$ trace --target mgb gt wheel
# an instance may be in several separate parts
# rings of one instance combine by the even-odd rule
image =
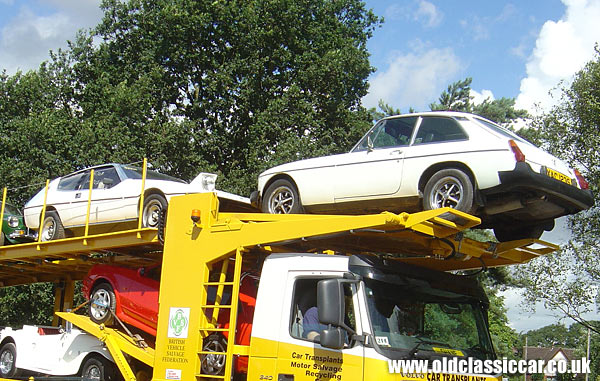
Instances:
[[[266,213],[277,214],[295,214],[302,213],[303,209],[301,203],[297,188],[291,181],[284,179],[280,179],[273,182],[267,189],[263,196],[262,211]]]
[[[423,204],[423,209],[428,210],[449,207],[468,213],[473,213],[473,196],[474,192],[472,182],[468,175],[458,169],[451,168],[438,171],[429,179],[424,189]]]

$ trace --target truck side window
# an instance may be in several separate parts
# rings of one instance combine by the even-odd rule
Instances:
[[[292,337],[305,340],[313,341],[320,331],[328,327],[319,323],[318,319],[317,300],[317,283],[324,278],[310,278],[306,279],[298,279],[294,287],[294,292],[292,310],[292,320],[290,324],[290,333]],[[354,309],[352,299],[352,291],[349,285],[344,285],[345,303],[346,316],[345,317],[345,323],[353,329],[356,327],[355,322]]]

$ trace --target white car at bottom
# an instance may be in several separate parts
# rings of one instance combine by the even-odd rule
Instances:
[[[69,230],[85,226],[89,200],[91,171],[94,170],[93,181],[89,211],[89,224],[94,225],[101,224],[120,223],[137,220],[139,215],[142,181],[142,169],[134,166],[113,163],[87,168],[53,180],[49,184],[47,194],[44,188],[25,204],[24,213],[25,224],[31,229],[39,230],[43,241],[64,238]],[[189,183],[179,179],[153,171],[148,169],[145,182],[142,216],[142,227],[158,228],[160,212],[166,208],[171,197],[191,193],[216,192],[220,200],[221,209],[251,209],[249,199],[221,191],[215,191],[216,174],[201,173]],[[46,200],[46,210],[43,222],[41,218],[45,198]]]
[[[0,378],[11,378],[31,374],[38,374],[56,376],[79,376],[86,379],[109,380],[118,380],[118,373],[112,357],[104,344],[95,337],[76,329],[65,331],[60,328],[24,325],[22,329],[5,328],[0,333]]]
[[[539,238],[543,231],[553,229],[555,218],[585,210],[593,205],[593,197],[583,176],[564,162],[489,120],[472,114],[457,112],[428,112],[389,117],[381,120],[347,153],[298,161],[273,167],[258,176],[258,191],[252,194],[251,201],[267,213],[334,213],[349,214],[387,211],[396,212],[410,212],[446,207],[452,207],[482,218],[481,228],[493,228],[497,239],[503,241],[524,238]]]

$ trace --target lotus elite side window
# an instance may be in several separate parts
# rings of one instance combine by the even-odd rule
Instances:
[[[111,187],[121,181],[120,180],[114,167],[109,167],[97,168],[94,170],[93,189],[106,189]],[[85,171],[85,176],[79,188],[81,190],[88,190],[91,170]]]
[[[410,143],[417,117],[404,117],[400,118],[397,118],[382,120],[370,131],[365,136],[355,149],[355,151],[364,151],[369,149],[369,146],[374,149],[395,147],[402,146],[408,146]]]
[[[467,135],[455,119],[444,117],[423,117],[423,118],[416,136],[414,144],[422,144],[451,141],[464,140],[468,139]]]
[[[77,190],[81,181],[85,174],[85,172],[80,172],[82,173],[78,173],[67,176],[61,179],[58,185],[58,190],[63,191],[72,191]]]
[[[105,168],[97,169],[94,174],[94,184],[93,189],[107,189],[112,187],[121,181],[120,180],[116,170],[114,167]]]

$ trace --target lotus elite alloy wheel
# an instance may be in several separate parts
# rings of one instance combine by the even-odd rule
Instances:
[[[303,212],[303,210],[297,188],[293,183],[285,179],[280,179],[275,181],[269,186],[264,194],[262,205],[262,211],[266,213],[277,214],[298,214]]]
[[[15,344],[11,342],[6,342],[0,350],[0,377],[4,378],[8,378],[13,377],[17,375],[16,360],[16,348]]]
[[[446,207],[450,207],[468,213],[473,213],[473,186],[469,176],[462,171],[458,169],[451,168],[438,171],[429,179],[424,189],[423,206],[423,210],[429,210]],[[454,215],[441,216],[445,218],[453,219]]]
[[[113,320],[113,315],[116,309],[116,300],[114,292],[111,286],[107,283],[101,283],[94,288],[90,295],[88,306],[88,314],[92,321],[98,324],[112,325]]]
[[[84,363],[81,369],[81,375],[82,379],[87,380],[116,380],[116,375],[115,366],[103,357],[96,355],[88,358]]]
[[[40,230],[42,239],[42,241],[48,241],[65,238],[65,233],[63,225],[57,212],[55,211],[47,211],[43,222]]]
[[[167,203],[166,198],[159,194],[149,194],[144,200],[142,223],[143,227],[150,228],[157,228],[159,223],[160,215],[161,211],[167,207]]]
[[[226,356],[222,354],[204,354],[201,358],[201,368],[203,374],[212,375],[222,375],[224,371]],[[204,338],[203,352],[226,352],[227,348],[227,340],[220,334],[212,334],[205,339]]]

